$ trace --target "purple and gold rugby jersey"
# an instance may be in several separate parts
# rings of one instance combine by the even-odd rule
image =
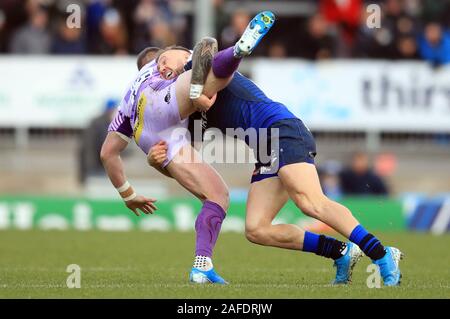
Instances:
[[[129,139],[133,138],[142,151],[147,154],[151,147],[158,142],[162,140],[166,141],[168,145],[168,157],[163,166],[167,165],[184,145],[189,143],[186,136],[188,123],[187,119],[181,120],[176,99],[175,83],[176,79],[166,80],[161,77],[157,67],[157,62],[153,60],[143,67],[138,74],[135,80],[129,86],[127,92],[121,101],[116,115],[107,130],[117,132]]]

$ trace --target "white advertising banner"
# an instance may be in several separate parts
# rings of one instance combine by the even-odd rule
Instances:
[[[128,84],[133,78],[137,71],[134,57],[111,57],[107,58],[97,57],[13,57],[5,56],[0,58],[0,126],[7,127],[15,127],[19,126],[30,127],[83,127],[87,125],[88,121],[103,110],[106,98],[121,98]]]
[[[297,60],[277,60],[257,59],[251,65],[252,77],[270,98],[283,103],[312,129],[329,130],[389,130],[412,131],[450,131],[450,66],[434,70],[427,63],[418,62],[348,61],[344,60],[314,63]],[[18,57],[2,56],[0,60],[0,127],[85,127],[91,118],[102,112],[106,98],[122,98],[127,85],[137,73],[134,57],[94,57],[90,56],[72,57]]]
[[[378,130],[411,131],[450,131],[450,65],[436,70],[424,62],[403,62],[344,60],[314,63],[297,60],[274,61],[256,60],[252,65],[252,74],[255,81],[271,99],[284,103],[297,116],[303,120],[311,129],[328,130]]]

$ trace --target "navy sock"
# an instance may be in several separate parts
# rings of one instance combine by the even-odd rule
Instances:
[[[358,245],[365,254],[373,260],[377,260],[383,257],[385,254],[384,246],[381,243],[375,236],[369,233],[361,225],[357,225],[349,237],[350,241],[351,241]]]
[[[303,247],[303,251],[308,252],[312,252],[316,254],[327,258],[331,258],[335,260],[343,256],[344,253],[347,246],[345,243],[328,236],[320,235],[315,234],[310,232],[305,232],[304,242]]]

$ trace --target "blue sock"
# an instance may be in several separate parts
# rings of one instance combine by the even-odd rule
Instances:
[[[303,251],[308,252],[312,252],[316,254],[327,258],[331,258],[335,260],[342,257],[344,251],[347,246],[342,242],[331,237],[316,234],[306,231],[305,233],[303,247]]]
[[[319,235],[306,231],[305,233],[303,247],[303,251],[308,252],[316,253],[318,248],[319,240]]]
[[[358,224],[354,229],[350,235],[349,240],[358,245],[365,254],[373,260],[381,259],[385,254],[384,246],[381,243],[375,236],[370,233],[362,226]]]

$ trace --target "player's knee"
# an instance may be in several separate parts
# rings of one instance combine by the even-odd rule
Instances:
[[[225,193],[221,194],[218,205],[219,204],[222,207],[225,212],[226,213],[229,207],[229,196],[228,189]]]
[[[262,227],[256,225],[246,224],[245,229],[245,235],[247,239],[248,240],[253,243],[258,244],[264,244],[265,240],[265,233]]]
[[[250,229],[246,227],[245,231],[245,235],[248,241],[258,244],[260,241],[260,235],[257,229],[250,228]]]
[[[227,188],[226,187],[224,188],[219,190],[205,196],[205,200],[208,200],[214,202],[223,208],[223,209],[226,213],[229,207],[229,192]]]
[[[225,212],[228,210],[229,206],[230,199],[229,198],[229,191],[227,187],[225,187],[220,193],[220,204],[222,208],[223,208]]]
[[[102,146],[100,153],[100,159],[102,163],[104,163],[113,156],[113,154],[111,150],[107,147],[105,146],[106,145]]]

